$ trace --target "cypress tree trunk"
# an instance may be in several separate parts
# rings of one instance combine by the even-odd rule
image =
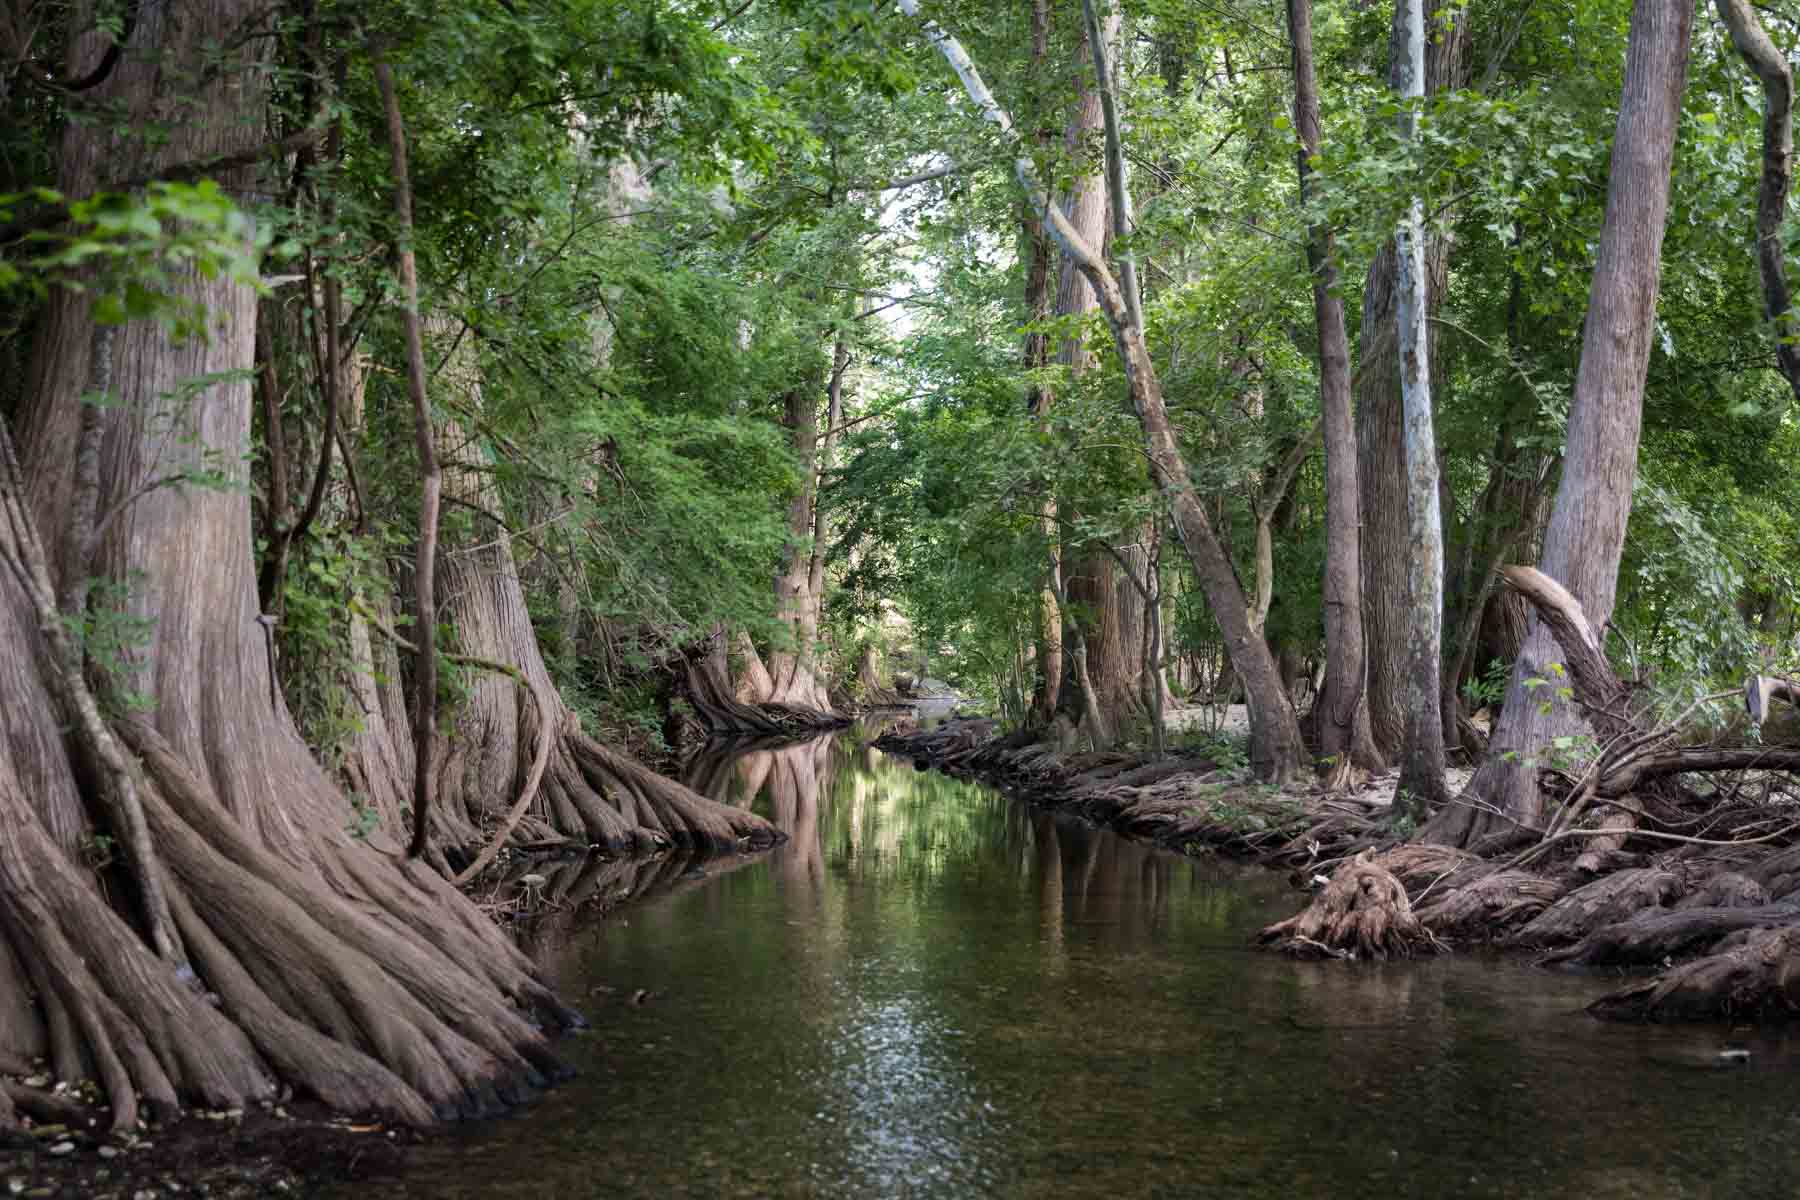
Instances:
[[[1569,420],[1564,470],[1544,540],[1540,569],[1569,590],[1597,630],[1610,620],[1633,488],[1670,185],[1670,172],[1691,36],[1693,7],[1678,0],[1637,0],[1632,17],[1623,92],[1612,151],[1607,201]],[[1534,614],[1490,744],[1490,755],[1469,786],[1475,803],[1452,803],[1435,818],[1427,834],[1432,840],[1465,846],[1488,834],[1543,827],[1543,798],[1537,785],[1538,757],[1554,738],[1580,727],[1572,706],[1549,689],[1526,686],[1531,679],[1555,680],[1562,650]]]
[[[1398,279],[1396,312],[1401,380],[1408,522],[1408,607],[1406,643],[1405,734],[1394,811],[1395,818],[1421,824],[1445,796],[1444,743],[1440,687],[1443,604],[1444,548],[1432,400],[1423,204],[1415,195],[1395,241]],[[1407,46],[1399,91],[1408,105],[1420,105],[1425,93],[1425,37],[1423,0],[1399,0],[1396,8],[1404,10]],[[1417,140],[1417,108],[1407,108],[1403,120],[1409,140]]]
[[[1227,650],[1245,681],[1251,709],[1251,762],[1261,778],[1284,783],[1298,771],[1305,753],[1298,725],[1265,640],[1250,626],[1242,589],[1200,503],[1170,423],[1156,371],[1148,353],[1134,303],[1128,301],[1097,248],[1081,237],[1051,199],[1029,157],[1019,156],[1014,164],[1017,181],[1093,289],[1113,334],[1142,430],[1153,481],[1169,505],[1175,527],[1225,636]],[[994,99],[960,42],[929,22],[924,29],[958,75],[983,119],[996,125],[1017,150],[1017,138],[1008,115]],[[917,0],[900,0],[901,12],[917,16]],[[1108,122],[1108,142],[1117,142],[1116,122]]]
[[[1307,254],[1313,281],[1315,318],[1320,344],[1321,407],[1326,464],[1327,543],[1322,597],[1327,659],[1324,686],[1314,705],[1318,746],[1329,784],[1339,788],[1349,781],[1351,766],[1378,770],[1386,766],[1373,742],[1365,699],[1366,669],[1362,616],[1360,503],[1355,438],[1350,392],[1348,343],[1342,298],[1336,294],[1339,277],[1331,230],[1323,226],[1310,229]],[[1303,198],[1308,193],[1312,171],[1308,161],[1320,152],[1322,137],[1313,50],[1310,0],[1289,0],[1287,5],[1296,76],[1295,127],[1301,143],[1298,157]]]
[[[452,508],[474,516],[460,536],[447,536],[441,567],[444,599],[438,617],[456,628],[458,644],[465,657],[510,667],[516,674],[480,669],[469,678],[466,698],[455,719],[456,735],[443,747],[436,838],[441,845],[468,848],[483,843],[483,831],[501,824],[516,805],[525,805],[510,836],[525,843],[571,840],[616,848],[672,842],[730,846],[740,838],[769,839],[773,830],[752,814],[716,805],[587,736],[558,694],[539,646],[485,451],[454,422],[441,422],[438,439],[444,464],[444,493]],[[454,351],[438,374],[454,409],[480,413],[481,383],[466,355]]]
[[[179,961],[155,955],[72,850],[90,830],[84,797],[99,759],[91,737],[63,739],[46,681],[57,670],[19,572],[0,570],[0,812],[9,834],[0,841],[1,1059],[47,1051],[59,1077],[98,1079],[119,1129],[130,1128],[142,1109],[165,1116],[184,1100],[230,1107],[273,1096],[282,1079],[336,1106],[422,1123],[455,1109],[479,1110],[520,1084],[540,1083],[549,1060],[531,1017],[567,1018],[519,952],[436,872],[400,860],[390,839],[350,835],[348,800],[302,745],[276,687],[257,599],[243,463],[248,455],[256,305],[252,290],[228,278],[191,277],[179,284],[184,297],[206,307],[211,338],[175,344],[149,321],[120,326],[112,342],[116,405],[83,415],[81,403],[91,331],[87,297],[59,291],[50,301],[35,359],[24,482],[0,478],[12,515],[0,532],[0,554],[16,564],[36,559],[58,585],[93,575],[123,588],[122,611],[145,631],[126,663],[103,664],[110,690],[136,695],[135,711],[110,723],[130,753],[162,884],[197,990]],[[73,197],[90,193],[108,177],[247,152],[260,127],[259,40],[243,36],[264,13],[241,0],[201,0],[180,6],[141,5],[126,54],[96,96],[122,107],[130,133],[73,123],[64,135],[58,184]],[[79,507],[86,428],[98,438],[98,538],[56,536]],[[255,188],[250,167],[218,171],[222,185],[241,196]],[[198,469],[225,473],[234,486],[204,487],[173,480]],[[180,385],[202,376],[216,380],[189,399]],[[79,693],[78,674],[60,677],[57,694]],[[95,545],[92,562],[68,556],[68,546]],[[92,63],[99,51],[89,43],[71,58]]]
[[[1097,746],[1109,742],[1128,718],[1143,711],[1140,687],[1141,658],[1135,622],[1128,614],[1137,610],[1133,584],[1123,577],[1118,561],[1104,548],[1096,548],[1062,562],[1063,587],[1072,611],[1064,615],[1081,626],[1086,672],[1077,674],[1092,690],[1091,704],[1102,715],[1101,730],[1091,730]],[[1101,167],[1092,157],[1092,145],[1103,130],[1102,94],[1089,72],[1094,32],[1104,41],[1117,40],[1121,17],[1116,8],[1103,19],[1098,30],[1084,29],[1074,51],[1080,82],[1064,137],[1064,151],[1077,172],[1063,209],[1068,222],[1090,246],[1104,246],[1109,234],[1109,204]],[[1082,317],[1097,308],[1096,294],[1070,255],[1061,254],[1055,311],[1058,318]],[[1064,339],[1055,358],[1076,379],[1093,365],[1093,354],[1079,336]]]
[[[773,685],[767,700],[780,704],[826,712],[831,708],[824,684],[819,678],[816,653],[821,597],[813,590],[811,569],[820,456],[819,401],[815,386],[808,384],[790,390],[784,400],[784,417],[802,473],[802,487],[789,503],[788,538],[781,570],[774,581],[778,617],[787,628],[792,644],[773,649],[767,667]]]
[[[1398,320],[1398,256],[1391,240],[1371,260],[1365,283],[1355,409],[1361,507],[1362,594],[1368,669],[1367,700],[1374,745],[1385,758],[1396,758],[1406,742],[1408,695],[1412,673],[1408,655],[1411,551]],[[1446,24],[1442,5],[1433,5],[1426,55],[1426,93],[1460,86],[1465,77],[1468,46],[1467,21],[1458,14]],[[1433,236],[1424,247],[1428,360],[1437,360],[1435,328],[1428,324],[1447,290],[1450,245],[1444,237]],[[1390,45],[1390,87],[1400,87],[1399,71],[1406,57],[1404,3],[1396,6]]]

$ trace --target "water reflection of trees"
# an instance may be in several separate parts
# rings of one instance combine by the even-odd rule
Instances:
[[[1199,905],[1183,905],[1184,912],[1223,920],[1236,894],[1178,857],[1107,833],[1082,822],[1013,803],[984,788],[887,758],[867,743],[846,735],[803,742],[738,749],[716,748],[691,760],[685,778],[689,786],[724,803],[753,806],[791,839],[774,853],[772,872],[783,888],[810,895],[821,890],[827,868],[844,868],[859,878],[900,877],[978,887],[998,871],[1035,898],[1041,937],[1058,946],[1073,927],[1089,942],[1136,944],[1167,935],[1172,893],[1206,892]]]
[[[489,878],[476,897],[483,908],[510,923],[521,946],[540,964],[549,967],[565,956],[572,943],[603,928],[602,916],[619,906],[698,887],[714,875],[735,871],[756,860],[754,856],[720,855],[698,850],[676,849],[658,855],[632,858],[607,858],[596,855],[550,859],[522,857]]]

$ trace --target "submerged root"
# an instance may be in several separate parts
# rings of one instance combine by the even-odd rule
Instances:
[[[1800,926],[1793,925],[1748,931],[1730,939],[1717,953],[1669,970],[1654,979],[1637,983],[1594,1001],[1588,1011],[1606,1019],[1659,1021],[1788,1018],[1800,1014]]]
[[[1300,957],[1378,958],[1403,957],[1440,951],[1444,946],[1415,916],[1405,890],[1396,877],[1373,862],[1373,853],[1365,852],[1336,869],[1329,883],[1302,913],[1264,929],[1257,940]]]
[[[1660,909],[1640,913],[1630,919],[1598,928],[1575,945],[1549,955],[1544,961],[1596,966],[1643,966],[1706,952],[1729,937],[1750,930],[1787,925],[1800,919],[1800,908],[1785,904],[1753,909],[1716,908]]]

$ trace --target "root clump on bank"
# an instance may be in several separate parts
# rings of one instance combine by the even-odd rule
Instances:
[[[1423,925],[1413,911],[1404,885],[1391,873],[1377,864],[1371,851],[1365,851],[1338,867],[1329,882],[1302,913],[1264,929],[1257,939],[1263,944],[1300,957],[1374,958],[1404,958],[1442,950],[1442,943]]]

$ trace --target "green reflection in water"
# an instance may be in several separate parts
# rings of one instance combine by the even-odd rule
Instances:
[[[1015,805],[986,790],[915,770],[839,739],[698,763],[690,783],[727,803],[752,803],[793,835],[791,843],[763,858],[710,864],[703,881],[660,867],[674,887],[601,921],[553,924],[535,948],[570,997],[588,1003],[597,1031],[566,1046],[584,1074],[521,1119],[489,1124],[416,1151],[403,1177],[357,1188],[359,1195],[470,1197],[627,1195],[1016,1196],[1790,1196],[1800,1169],[1792,1053],[1786,1040],[1738,1034],[1754,1053],[1748,1070],[1715,1067],[1725,1031],[1602,1026],[1579,1008],[1611,983],[1469,956],[1387,967],[1297,964],[1245,949],[1250,933],[1297,902],[1273,874],[1181,859]]]

